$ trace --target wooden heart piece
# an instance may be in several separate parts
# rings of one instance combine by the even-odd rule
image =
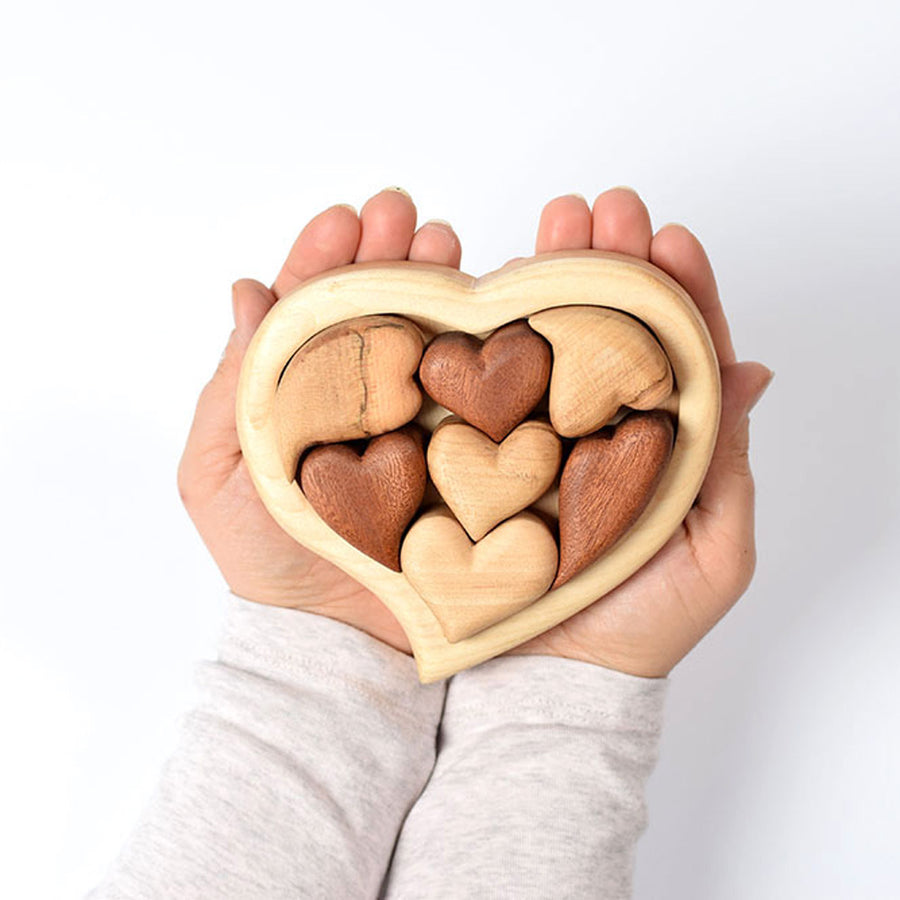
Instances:
[[[559,502],[560,564],[553,588],[563,585],[598,558],[629,530],[649,503],[660,481],[672,451],[674,432],[671,418],[664,411],[632,412],[616,425],[580,439],[569,454],[561,477]]]
[[[548,490],[556,477],[561,458],[561,442],[549,424],[539,421],[527,421],[518,426],[500,444],[496,443],[480,431],[455,417],[449,417],[433,433],[428,449],[428,470],[436,487],[472,540],[478,541],[497,524],[529,506]]]
[[[478,279],[445,267],[413,262],[358,263],[311,278],[274,306],[256,332],[245,354],[237,396],[236,419],[244,460],[260,497],[277,523],[305,547],[344,570],[383,601],[407,633],[423,683],[443,678],[520,644],[574,615],[617,586],[653,556],[681,524],[701,486],[717,436],[720,407],[719,367],[705,322],[687,294],[673,279],[646,261],[599,251],[556,252],[514,263]],[[524,421],[541,404],[551,366],[549,398],[551,424],[577,437],[587,429],[582,452],[571,453],[560,483],[559,513],[563,564],[558,585],[554,530],[530,511],[515,512],[474,542],[446,507],[441,515],[418,512],[401,540],[399,573],[393,553],[412,500],[392,495],[393,476],[368,474],[366,456],[381,457],[377,435],[417,422],[440,448],[442,403],[499,444],[518,425],[526,435],[536,424]],[[627,476],[638,480],[628,500],[609,520],[599,516],[600,500],[577,501],[602,488],[593,436],[611,406],[654,405],[664,406],[676,421],[674,445],[654,491],[655,473],[646,459]],[[368,453],[344,462],[358,480],[333,467],[327,481],[347,482],[342,497],[316,490],[310,460],[334,467],[342,451],[312,446],[371,438]],[[610,365],[596,369],[595,362],[626,334],[641,378]],[[634,425],[628,417],[607,440],[614,469],[628,470],[624,439]],[[617,396],[598,412],[601,398],[591,396],[597,377],[618,383]],[[529,506],[550,522],[556,515],[553,487]],[[593,558],[573,556],[572,528],[587,532]],[[378,494],[382,508],[378,524],[359,523],[360,510]],[[468,374],[455,381],[440,366],[442,353],[456,356]],[[442,487],[476,535],[487,526],[468,518],[457,489]],[[377,548],[371,534],[392,529],[389,546]],[[494,490],[479,488],[486,500],[504,492],[500,473]],[[492,398],[484,413],[477,396],[483,387]],[[356,545],[341,537],[336,528],[357,532]],[[438,448],[434,471],[449,469]],[[672,369],[668,374],[656,367],[658,353]],[[628,321],[610,326],[610,310]],[[650,441],[651,451],[666,446],[659,436]],[[646,501],[633,527],[624,525]],[[672,384],[678,391],[660,401]],[[512,501],[494,516],[510,513]],[[576,424],[565,425],[573,409]]]
[[[439,404],[462,418],[499,442],[534,409],[546,390],[551,368],[550,346],[523,321],[516,321],[496,330],[483,343],[470,334],[455,332],[439,335],[427,347],[421,362],[419,373],[423,389]]]
[[[447,640],[454,643],[477,633],[529,605],[546,592],[553,580],[557,567],[558,553],[556,543],[550,531],[541,519],[531,513],[521,513],[498,526],[479,542],[473,543],[448,509],[439,507],[424,514],[415,522],[402,546],[401,557],[402,569],[437,619]]]
[[[528,318],[531,325],[553,344],[554,360],[550,391],[550,419],[556,431],[565,437],[577,437],[588,434],[606,425],[623,405],[642,410],[655,408],[671,393],[673,385],[671,368],[664,352],[650,331],[633,318],[615,310],[568,306],[543,311]]]
[[[332,444],[313,448],[302,461],[298,478],[303,492],[319,516],[336,532],[356,548],[394,571],[400,572],[399,553],[403,533],[422,502],[426,483],[426,465],[420,432],[414,426],[371,439],[362,456],[347,444]]]
[[[423,350],[423,335],[410,320],[394,316],[372,315],[335,325],[317,334],[299,348],[284,368],[275,393],[275,404],[281,450],[286,470],[292,478],[302,451],[311,444],[362,439],[403,426],[415,416],[422,404],[422,396],[413,379]]]

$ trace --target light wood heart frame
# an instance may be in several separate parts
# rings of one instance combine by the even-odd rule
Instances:
[[[495,656],[553,627],[596,601],[636,571],[662,547],[684,519],[700,489],[714,449],[721,410],[721,387],[717,357],[706,324],[687,292],[666,273],[644,260],[602,251],[585,250],[548,253],[511,263],[499,270],[477,278],[447,267],[406,261],[356,264],[329,271],[308,281],[277,302],[255,334],[244,358],[237,395],[237,426],[244,458],[258,493],[277,523],[300,543],[335,564],[374,592],[399,620],[411,643],[421,683],[434,682]],[[402,574],[392,571],[350,545],[318,517],[296,483],[287,478],[278,444],[274,407],[275,391],[286,364],[302,344],[328,326],[363,315],[390,314],[406,317],[421,328],[427,339],[444,331],[463,331],[483,337],[505,323],[526,317],[544,308],[584,304],[621,310],[641,320],[655,334],[672,364],[677,394],[668,407],[677,413],[677,434],[672,456],[659,486],[640,518],[612,549],[564,585],[544,595],[528,607],[466,639],[449,644],[436,618]]]

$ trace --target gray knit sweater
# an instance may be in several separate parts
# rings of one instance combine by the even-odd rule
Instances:
[[[435,685],[420,685],[413,660],[353,627],[313,614],[259,605],[232,597],[216,661],[199,664],[197,676],[204,700],[185,717],[179,746],[163,770],[156,792],[104,882],[89,895],[91,899],[174,898],[181,900],[320,898],[331,900],[423,898],[516,898],[629,898],[636,841],[646,826],[645,783],[656,761],[666,680],[638,678],[580,662],[543,656],[497,658]]]

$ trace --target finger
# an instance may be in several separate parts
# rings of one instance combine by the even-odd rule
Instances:
[[[709,330],[721,365],[725,366],[735,363],[736,357],[727,321],[720,301],[717,287],[711,264],[699,240],[685,227],[677,224],[667,224],[653,237],[650,250],[650,261],[670,275],[684,287],[702,314]]]
[[[773,373],[759,362],[743,362],[726,366],[722,371],[722,413],[717,441],[708,471],[701,490],[698,502],[690,514],[694,524],[700,524],[708,532],[712,531],[719,540],[723,538],[730,544],[741,546],[752,544],[753,526],[754,487],[749,462],[749,412],[769,385]]]
[[[361,235],[355,258],[356,262],[375,260],[402,260],[408,257],[416,222],[416,209],[409,195],[400,189],[388,188],[371,197],[360,211]]]
[[[442,220],[429,220],[415,233],[409,249],[408,258],[412,260],[432,263],[459,268],[461,260],[461,245],[458,237],[450,224]]]
[[[592,244],[595,249],[612,251],[648,259],[652,234],[652,228],[648,210],[636,192],[626,187],[617,187],[600,194],[596,199],[593,208]]]
[[[264,318],[276,301],[275,295],[259,282],[251,279],[242,279],[234,283],[232,290],[232,308],[239,348],[239,356],[234,358],[239,369],[245,351],[251,339]]]
[[[360,238],[360,222],[355,210],[347,205],[338,205],[329,208],[312,219],[303,229],[292,247],[282,268],[274,282],[272,290],[276,298],[280,298],[307,279],[326,270],[351,263],[356,253]]]
[[[535,252],[541,253],[559,250],[582,249],[590,249],[592,239],[592,223],[591,212],[586,200],[579,195],[572,194],[556,198],[546,204],[542,212],[537,234]]]
[[[241,450],[236,428],[235,407],[238,378],[245,351],[254,332],[275,301],[274,295],[262,284],[251,279],[241,279],[233,285],[232,298],[235,326],[215,373],[200,394],[179,469],[179,483],[183,495],[210,488],[215,489],[231,474],[241,457]]]

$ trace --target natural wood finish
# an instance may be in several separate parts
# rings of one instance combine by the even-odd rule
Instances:
[[[447,640],[454,643],[473,635],[519,611],[545,593],[553,580],[557,566],[558,553],[556,543],[549,529],[539,518],[529,513],[521,513],[499,525],[479,542],[473,544],[460,524],[444,506],[425,513],[414,523],[401,547],[401,563],[403,572],[437,619]]]
[[[672,391],[673,383],[671,368],[663,350],[650,332],[633,318],[615,310],[586,307],[567,306],[543,311],[529,317],[529,324],[548,339],[553,346],[554,358],[550,389],[550,419],[556,431],[564,437],[579,437],[590,433],[608,424],[622,404],[637,409],[650,409],[660,405]]]
[[[400,572],[399,549],[403,533],[422,503],[426,482],[426,468],[421,432],[413,426],[373,438],[361,455],[348,444],[330,444],[311,449],[300,465],[300,487],[318,515],[339,535],[368,556],[395,571]]]
[[[718,365],[703,318],[684,290],[668,275],[644,260],[599,251],[587,250],[550,253],[517,262],[477,279],[446,267],[410,262],[356,264],[313,278],[279,301],[258,329],[246,353],[237,394],[237,425],[247,469],[268,510],[285,531],[316,553],[348,572],[382,599],[409,635],[422,682],[436,681],[496,655],[564,621],[622,582],[663,546],[689,510],[703,480],[715,442],[719,417],[720,391]],[[614,548],[562,586],[500,622],[453,644],[447,640],[437,619],[402,574],[391,571],[348,544],[321,520],[283,465],[274,398],[280,373],[300,345],[326,328],[361,315],[387,312],[410,319],[428,337],[447,331],[461,331],[483,337],[504,324],[565,304],[617,308],[645,323],[653,331],[671,363],[677,387],[678,428],[672,456],[659,487],[639,520]],[[556,494],[552,489],[535,507]]]
[[[650,501],[662,477],[672,451],[674,432],[672,421],[668,414],[659,410],[648,412],[632,412],[616,425],[579,439],[568,457],[561,476],[559,500],[560,564],[553,588],[563,585],[605,553],[633,525]]]
[[[275,394],[275,416],[280,434],[280,449],[286,472],[293,479],[300,455],[308,445],[365,438],[399,428],[414,418],[420,409],[422,396],[413,378],[420,360],[424,344],[422,334],[411,321],[394,316],[372,315],[341,322],[315,335],[293,355],[286,367]]]
[[[554,520],[558,520],[559,490],[557,480],[551,488],[530,506],[533,511],[542,513],[547,518]]]
[[[561,441],[548,423],[540,421],[526,421],[519,425],[499,444],[472,426],[455,417],[449,417],[435,430],[430,441],[427,455],[428,471],[442,497],[473,540],[477,542],[497,524],[529,506],[545,493],[554,481],[561,461]]]
[[[552,361],[550,346],[523,321],[517,321],[500,328],[482,342],[470,334],[451,332],[440,335],[427,346],[421,362],[419,375],[423,388],[438,404],[455,413],[499,442],[534,409],[546,390]]]

